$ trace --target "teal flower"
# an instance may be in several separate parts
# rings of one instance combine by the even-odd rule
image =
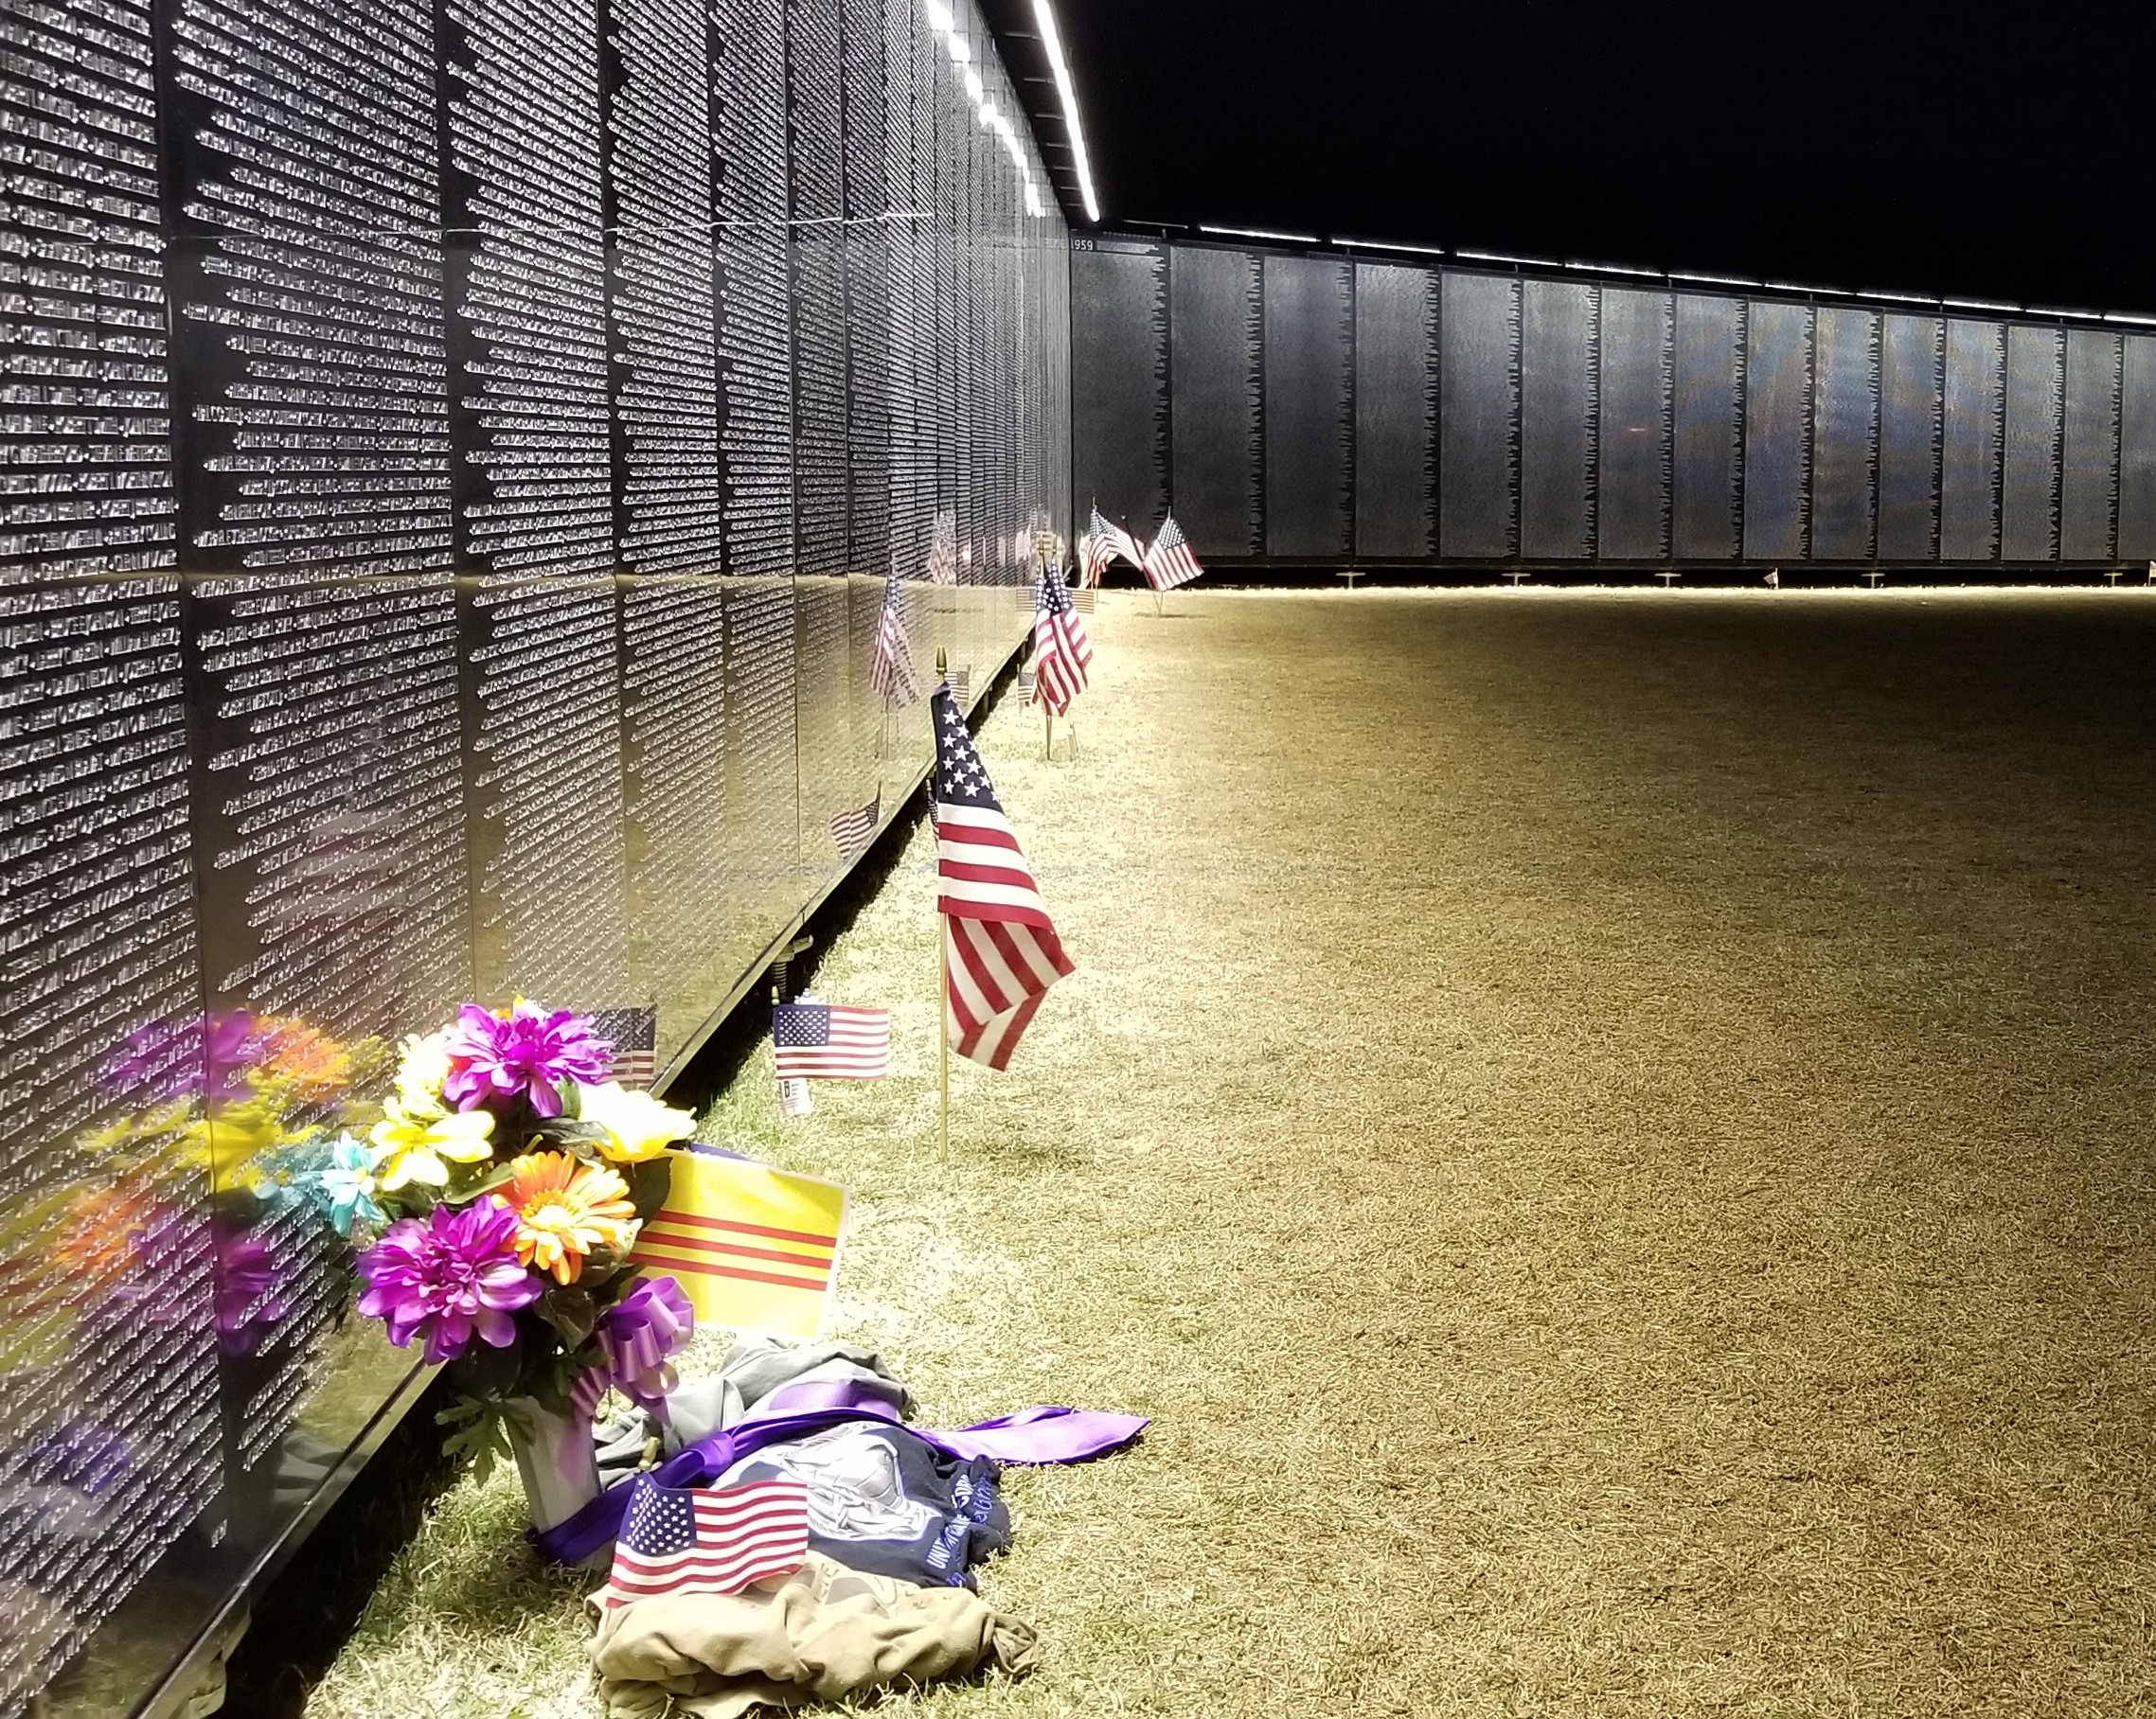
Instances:
[[[379,1184],[373,1172],[383,1155],[348,1135],[338,1135],[331,1145],[330,1162],[314,1173],[314,1192],[338,1234],[348,1237],[356,1220],[379,1225],[386,1220],[386,1214],[373,1199]]]

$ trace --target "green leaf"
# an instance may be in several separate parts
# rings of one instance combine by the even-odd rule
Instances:
[[[598,1317],[598,1307],[589,1288],[558,1286],[548,1290],[535,1306],[536,1313],[561,1336],[566,1348],[574,1350],[589,1338]]]
[[[662,1208],[670,1191],[674,1155],[670,1151],[656,1158],[616,1166],[627,1180],[639,1223],[647,1222]]]
[[[511,1455],[507,1427],[499,1405],[469,1396],[458,1396],[436,1415],[437,1425],[451,1428],[443,1443],[444,1455],[471,1462],[474,1480],[483,1483],[491,1472],[496,1460]]]
[[[530,1131],[536,1143],[559,1148],[597,1147],[611,1138],[605,1129],[571,1117],[563,1116],[537,1122]]]

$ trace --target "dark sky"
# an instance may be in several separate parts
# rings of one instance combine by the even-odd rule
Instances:
[[[2042,4],[2010,9],[1906,3],[1794,6],[1761,0],[1059,0],[1106,220],[1231,224],[1770,278],[1804,285],[2003,299],[2033,307],[2156,311],[2156,72],[2149,6]]]

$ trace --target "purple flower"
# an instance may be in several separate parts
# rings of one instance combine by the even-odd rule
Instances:
[[[672,1276],[639,1279],[617,1303],[604,1311],[594,1332],[604,1360],[579,1376],[572,1402],[588,1416],[609,1387],[617,1389],[663,1423],[667,1420],[667,1396],[677,1381],[668,1357],[688,1341],[695,1324],[692,1307]]]
[[[542,1294],[542,1282],[517,1263],[514,1248],[516,1214],[492,1195],[464,1208],[437,1205],[426,1219],[407,1218],[395,1225],[358,1259],[358,1267],[367,1285],[357,1303],[363,1315],[383,1319],[391,1343],[405,1347],[415,1334],[424,1333],[424,1360],[440,1364],[465,1355],[474,1335],[492,1347],[506,1347],[515,1339],[513,1314]]]
[[[444,1037],[451,1071],[443,1086],[444,1096],[460,1109],[478,1108],[491,1099],[526,1098],[539,1117],[556,1117],[562,1109],[559,1088],[566,1080],[597,1085],[610,1075],[615,1045],[593,1035],[589,1019],[568,1011],[546,1012],[520,999],[506,1019],[475,1004],[466,1003]]]

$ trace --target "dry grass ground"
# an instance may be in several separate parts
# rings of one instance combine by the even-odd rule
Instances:
[[[944,1422],[1048,1400],[1139,1409],[1158,1418],[1137,1451],[1079,1469],[1017,1474],[1018,1545],[984,1586],[1045,1630],[1052,1663],[1030,1683],[926,1692],[883,1710],[922,1715],[2122,1714],[2156,1711],[2156,1366],[2149,1354],[2156,1157],[2149,1141],[2156,599],[2138,593],[1804,595],[1377,592],[1177,594],[1168,619],[1113,597],[1077,764],[1042,764],[1039,718],[1002,709],[983,748],[1082,972],[1053,993],[1008,1076],[957,1070],[952,1160],[934,1151],[933,947],[922,842],[821,979],[838,1000],[897,1004],[901,1074],[879,1086],[820,1089],[817,1115],[782,1132],[762,1079],[721,1104],[727,1134],[857,1189],[839,1327],[883,1349]],[[588,1714],[573,1586],[537,1574],[516,1539],[514,1496],[456,1491],[401,1563],[310,1711],[320,1716]]]

